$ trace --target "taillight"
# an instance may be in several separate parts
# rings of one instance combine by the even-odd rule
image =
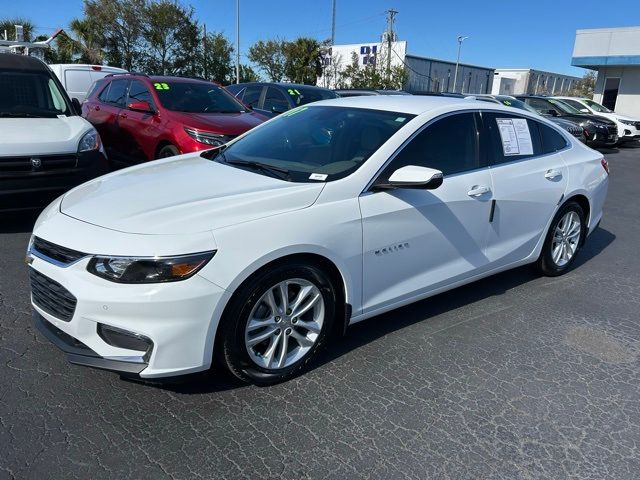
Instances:
[[[610,172],[609,165],[606,159],[602,158],[601,160],[601,164],[604,169],[608,175]]]
[[[96,71],[100,71],[102,70],[102,66],[96,65],[91,66],[92,70]]]

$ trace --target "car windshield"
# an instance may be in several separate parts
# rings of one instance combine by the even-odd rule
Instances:
[[[71,112],[68,101],[56,82],[47,73],[33,72],[11,71],[0,71],[0,117],[43,117],[54,118],[59,115],[70,116]]]
[[[322,100],[337,98],[340,96],[333,91],[316,88],[295,87],[297,88],[287,88],[288,95],[291,95],[297,107],[298,106],[303,105]]]
[[[201,82],[188,82],[182,81],[170,82],[155,82],[154,80],[153,84],[161,104],[167,109],[172,111],[194,113],[237,113],[246,111],[245,107],[240,103],[230,94],[223,89],[213,84]]]
[[[502,96],[497,96],[496,99],[505,106],[509,106],[515,108],[525,110],[534,113],[538,114],[538,111],[524,102],[520,100],[514,98]]]
[[[239,168],[247,168],[249,163],[253,163],[257,173],[269,174],[264,167],[272,167],[286,173],[286,179],[295,182],[330,181],[345,177],[356,170],[383,144],[415,115],[367,109],[323,106],[302,106],[284,113],[226,147],[218,150],[219,154],[215,155],[216,150],[203,153],[206,158],[213,158],[222,163],[236,164]]]
[[[555,107],[565,113],[572,114],[581,114],[581,112],[577,109],[566,103],[556,99],[547,99],[547,101],[553,105]]]
[[[602,105],[598,103],[591,100],[584,99],[582,102],[589,106],[591,109],[597,112],[604,113],[613,113],[613,111]]]

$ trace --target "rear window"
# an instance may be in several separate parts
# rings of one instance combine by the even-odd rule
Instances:
[[[0,117],[54,117],[58,115],[72,115],[64,94],[52,77],[44,73],[32,72],[0,71]]]
[[[245,111],[245,107],[230,94],[225,90],[213,84],[190,82],[173,82],[152,82],[161,104],[169,110],[174,111],[194,113],[237,113]]]
[[[330,99],[339,98],[338,94],[332,91],[328,90],[311,88],[297,87],[295,88],[288,88],[287,91],[292,97],[296,106],[303,105],[317,101]]]

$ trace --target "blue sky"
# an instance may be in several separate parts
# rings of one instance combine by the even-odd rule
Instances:
[[[336,43],[367,43],[377,40],[385,27],[385,10],[392,6],[398,11],[396,29],[400,39],[408,41],[408,53],[455,61],[457,35],[462,34],[470,37],[463,45],[461,61],[496,68],[535,68],[582,76],[585,70],[569,66],[576,29],[636,25],[640,24],[640,15],[632,13],[633,9],[620,8],[599,0],[518,2],[514,0],[459,0],[452,2],[433,0],[337,0],[337,26]],[[245,54],[248,48],[254,41],[277,36],[290,39],[303,34],[321,39],[329,38],[331,30],[331,0],[241,0],[241,53]],[[0,17],[22,16],[31,19],[42,33],[50,33],[82,12],[82,0],[56,0],[54,9],[50,0],[31,0],[24,2],[1,0]],[[193,0],[183,2],[194,6],[198,20],[206,23],[209,30],[222,31],[235,42],[235,0]]]

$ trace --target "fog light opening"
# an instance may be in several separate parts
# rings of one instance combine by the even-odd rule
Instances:
[[[119,348],[127,349],[142,352],[144,361],[147,362],[153,348],[153,342],[146,336],[139,334],[115,327],[99,323],[97,327],[97,332],[101,339],[110,345]]]

